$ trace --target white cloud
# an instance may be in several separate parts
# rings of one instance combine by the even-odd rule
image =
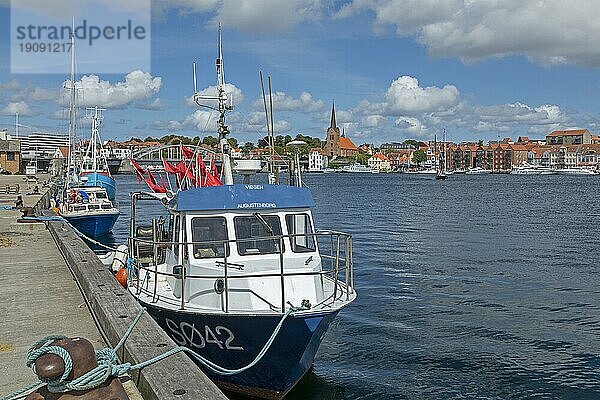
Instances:
[[[234,107],[240,104],[244,101],[244,96],[242,90],[233,84],[229,83],[225,83],[224,88],[226,93],[228,97],[228,101],[233,101]],[[203,89],[198,92],[202,96],[217,97],[217,87],[214,85]],[[190,107],[197,108],[198,106],[194,100],[193,95],[185,98],[186,104]],[[206,105],[213,107],[217,107],[217,102],[214,100],[200,100],[201,104]]]
[[[311,113],[320,111],[324,109],[324,104],[322,100],[315,100],[309,92],[302,92],[297,99],[287,95],[285,92],[279,92],[279,91],[272,94],[274,112],[275,111],[295,111],[305,113]],[[264,110],[263,98],[256,100],[253,105],[254,110]],[[267,103],[270,101],[267,97]]]
[[[536,1],[509,0],[491,1],[436,0],[353,0],[341,8],[337,15],[342,18],[362,12],[373,12],[375,16],[375,27],[394,26],[398,34],[404,36],[416,36],[418,42],[424,45],[433,56],[456,56],[467,62],[488,57],[501,57],[518,54],[545,65],[569,64],[600,65],[600,55],[596,45],[600,39],[600,25],[593,16],[600,14],[600,2],[589,0],[574,2],[556,0]]]
[[[403,132],[418,137],[422,137],[427,130],[427,128],[423,125],[419,119],[411,117],[401,117],[395,120],[395,125]]]
[[[5,107],[0,111],[0,115],[11,116],[19,112],[19,116],[31,116],[35,114],[31,109],[27,103],[23,101],[17,102],[11,102]]]
[[[459,93],[456,87],[451,85],[447,85],[442,88],[434,87],[420,87],[417,79],[409,76],[402,76],[395,80],[388,89],[385,97],[387,104],[386,108],[389,114],[406,113],[414,113],[436,111],[454,106],[458,103]]]
[[[76,84],[78,96],[77,102],[79,106],[96,106],[108,108],[124,108],[134,102],[151,98],[159,92],[162,81],[160,77],[154,77],[149,73],[136,70],[126,75],[123,82],[110,83],[109,81],[102,80],[96,75],[85,75]],[[63,89],[63,94],[60,99],[63,104],[68,97],[64,94],[67,89]]]
[[[222,0],[216,15],[211,22],[214,27],[219,23],[230,28],[237,29],[242,32],[257,34],[266,34],[276,32],[290,31],[302,22],[318,20],[321,16],[323,7],[320,0]]]
[[[155,98],[152,102],[146,103],[142,103],[137,105],[137,108],[147,110],[156,111],[160,111],[165,109],[166,107],[160,98]]]
[[[364,117],[362,120],[362,126],[369,128],[374,128],[379,127],[384,125],[384,124],[387,120],[386,118],[380,115],[371,115]]]

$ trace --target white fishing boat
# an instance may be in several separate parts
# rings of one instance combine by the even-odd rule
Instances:
[[[203,167],[203,161],[196,153],[187,160],[190,180],[197,182],[183,191],[161,193],[136,193],[132,194],[130,233],[128,251],[137,272],[129,278],[129,290],[173,339],[177,343],[193,350],[199,355],[193,358],[220,387],[249,396],[273,399],[283,398],[311,367],[321,341],[338,312],[355,300],[351,235],[338,232],[316,230],[312,210],[315,204],[310,191],[302,186],[300,170],[289,168],[296,174],[292,185],[266,184],[234,184],[227,142],[228,128],[225,124],[225,112],[231,109],[225,87],[219,34],[219,54],[217,60],[217,97],[198,94],[194,84],[194,100],[200,105],[208,99],[216,103],[220,147],[221,171]],[[166,219],[154,219],[150,227],[140,226],[139,216],[144,201],[155,201],[165,207]],[[165,164],[169,172],[173,166]]]

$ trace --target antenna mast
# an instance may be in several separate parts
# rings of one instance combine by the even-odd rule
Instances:
[[[220,114],[217,123],[217,130],[219,137],[220,148],[222,157],[222,172],[224,184],[229,185],[233,185],[233,177],[230,154],[230,150],[227,138],[229,133],[229,129],[225,122],[225,112],[233,109],[233,104],[228,100],[228,96],[225,90],[225,84],[221,40],[221,26],[219,23],[218,38],[218,55],[216,61],[217,83],[217,96],[212,96],[202,95],[197,92],[196,84],[195,63],[194,66],[194,100],[198,106],[215,110]],[[202,100],[217,100],[217,108],[210,106],[201,103]]]

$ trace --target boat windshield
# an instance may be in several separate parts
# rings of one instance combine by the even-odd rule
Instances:
[[[229,257],[229,244],[224,242],[217,241],[227,241],[227,226],[225,217],[197,217],[192,219],[192,241],[195,242],[193,251],[195,259],[206,258],[224,257],[226,253]]]
[[[308,252],[312,252],[316,250],[315,241],[314,237],[312,235],[313,231],[311,222],[308,214],[287,214],[285,218],[288,232],[291,236],[290,237],[292,251],[297,253]]]
[[[279,244],[279,240],[271,237],[281,235],[282,233],[279,217],[275,215],[264,215],[258,214],[260,218],[255,215],[251,216],[239,216],[234,218],[234,223],[237,241],[237,250],[240,255],[273,254],[280,252]],[[265,238],[270,236],[270,239],[255,239],[258,238]]]

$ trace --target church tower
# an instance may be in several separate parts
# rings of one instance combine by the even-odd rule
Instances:
[[[330,157],[336,157],[340,155],[339,141],[340,137],[340,130],[336,123],[335,109],[335,105],[333,102],[332,107],[330,127],[327,129],[326,138],[326,143],[324,149],[324,154]]]

